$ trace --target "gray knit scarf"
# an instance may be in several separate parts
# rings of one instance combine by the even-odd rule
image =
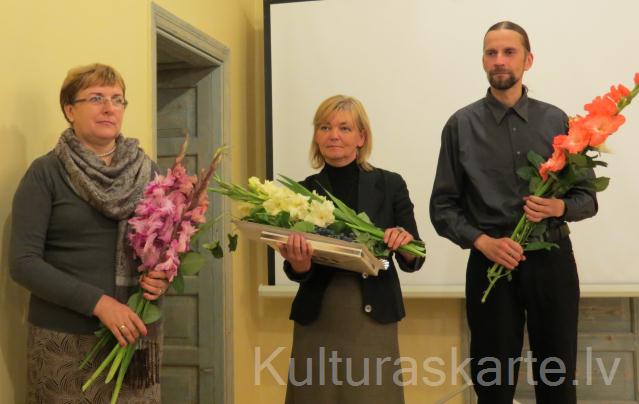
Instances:
[[[110,165],[106,165],[103,161],[81,144],[75,135],[73,129],[69,128],[62,133],[54,151],[64,167],[71,185],[77,195],[102,214],[118,222],[115,275],[115,298],[125,304],[138,282],[137,266],[127,239],[128,227],[128,220],[133,214],[136,206],[143,194],[144,188],[151,179],[153,172],[153,163],[140,147],[137,139],[128,139],[121,135],[116,139],[116,148]],[[139,349],[135,354],[127,373],[127,384],[137,388],[145,388],[159,381],[160,347],[162,332],[161,321],[148,326],[148,335],[140,339]]]

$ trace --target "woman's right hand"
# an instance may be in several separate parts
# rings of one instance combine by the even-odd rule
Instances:
[[[139,338],[140,334],[147,335],[147,329],[145,325],[138,315],[126,305],[107,295],[102,295],[94,308],[93,313],[112,333],[116,338],[121,346],[125,346],[129,343],[134,343]]]
[[[279,245],[279,252],[291,265],[294,271],[298,273],[304,273],[309,271],[311,267],[311,260],[313,253],[313,249],[310,243],[306,241],[305,237],[301,234],[297,233],[291,233],[288,238],[287,243]]]

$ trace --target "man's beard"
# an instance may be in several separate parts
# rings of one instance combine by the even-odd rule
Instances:
[[[491,86],[496,89],[501,90],[507,90],[513,87],[517,81],[517,80],[512,72],[504,71],[499,71],[497,72],[492,72],[488,74],[488,79]],[[497,74],[506,74],[505,78],[504,76],[497,77]]]

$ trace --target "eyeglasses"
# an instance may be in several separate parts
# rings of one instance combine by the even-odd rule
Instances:
[[[107,100],[111,102],[111,104],[114,108],[121,109],[125,109],[129,102],[125,100],[123,96],[116,96],[109,98],[99,95],[95,95],[88,98],[78,99],[73,100],[72,104],[80,102],[87,102],[92,105],[97,106],[101,106],[106,104]]]

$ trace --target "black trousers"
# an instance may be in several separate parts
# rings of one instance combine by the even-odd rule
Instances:
[[[557,241],[560,249],[525,252],[527,260],[520,263],[518,268],[512,272],[512,280],[500,279],[490,293],[485,304],[480,301],[488,283],[485,270],[492,264],[480,251],[471,250],[467,268],[466,285],[466,302],[467,316],[471,334],[471,372],[479,404],[512,404],[520,366],[525,366],[528,381],[534,383],[537,403],[546,404],[576,404],[575,370],[576,366],[579,289],[579,281],[570,238]],[[521,356],[525,322],[526,323],[533,357]]]

